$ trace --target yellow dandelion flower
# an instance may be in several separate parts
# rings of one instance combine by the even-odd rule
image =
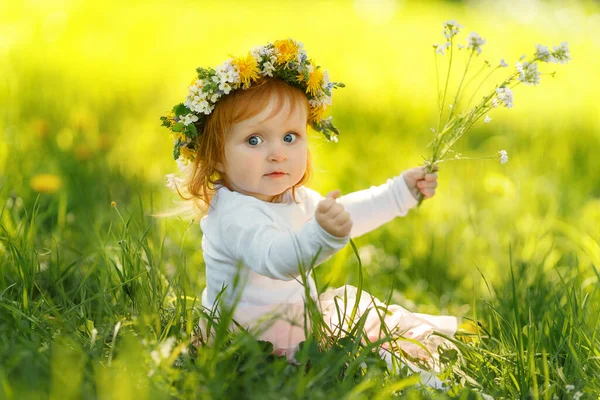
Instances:
[[[175,120],[174,122],[175,115],[173,111],[168,111],[165,116],[171,127],[172,126],[175,124]]]
[[[460,324],[459,328],[459,332],[465,333],[465,336],[463,336],[462,340],[468,343],[472,342],[475,343],[479,342],[477,335],[478,331],[478,327],[476,323],[472,321],[465,321]]]
[[[310,119],[313,121],[318,122],[322,119],[327,107],[312,107],[310,111]]]
[[[112,207],[116,207],[117,205],[118,204],[114,201],[112,201],[111,204]]]
[[[30,183],[30,187],[37,192],[42,193],[54,193],[58,191],[62,186],[62,181],[60,177],[56,175],[52,174],[40,174],[31,178]]]
[[[186,142],[187,140],[187,138],[183,132],[172,132],[171,136],[172,136],[173,141],[175,141],[179,139],[182,142]]]
[[[314,96],[321,89],[322,81],[323,83],[324,72],[319,68],[311,61],[311,65],[313,66],[313,71],[309,75],[309,79],[308,79],[306,92]]]
[[[298,45],[294,41],[290,39],[280,40],[274,42],[274,47],[277,51],[277,63],[282,64],[286,64],[295,59],[296,55],[298,51]]]
[[[195,152],[187,147],[188,146],[182,146],[180,149],[180,154],[186,159],[191,160],[189,161],[194,160],[195,156]]]
[[[260,77],[259,73],[258,64],[256,60],[249,51],[245,57],[241,57],[235,58],[231,63],[238,68],[240,79],[240,83],[241,83],[247,86],[250,84],[251,80],[256,80]]]

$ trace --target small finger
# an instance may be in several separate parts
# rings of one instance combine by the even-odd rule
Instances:
[[[348,212],[344,210],[342,212],[337,215],[334,219],[337,224],[341,224],[347,222],[349,219],[350,221],[350,216]]]
[[[412,168],[405,171],[404,172],[405,177],[406,177],[415,181],[417,181],[421,179],[425,176],[426,171],[425,167],[414,167],[416,168]]]
[[[335,199],[339,197],[340,193],[341,193],[339,189],[338,189],[331,191],[327,194],[326,198],[328,198]]]
[[[346,232],[350,232],[353,225],[353,223],[351,219],[347,220],[342,226],[342,230]]]
[[[326,198],[318,203],[317,209],[316,211],[320,213],[325,213],[327,212],[336,204],[334,199],[330,198]]]
[[[438,182],[436,181],[429,182],[422,180],[423,181],[419,181],[418,186],[421,188],[425,189],[430,188],[434,188],[434,189],[438,186]]]
[[[435,189],[428,188],[421,190],[421,191],[426,198],[431,197],[435,194]]]
[[[425,188],[430,187],[431,183],[424,180],[421,180],[417,181],[417,186],[420,188]]]
[[[332,219],[335,219],[346,210],[344,208],[341,204],[337,203],[336,203],[329,209],[328,213],[328,217]]]
[[[425,175],[424,179],[427,181],[435,181],[438,177],[437,173],[433,172],[435,173],[429,173]]]

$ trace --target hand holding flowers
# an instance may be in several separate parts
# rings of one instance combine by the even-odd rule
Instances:
[[[438,167],[436,166],[432,172],[428,172],[424,166],[409,169],[403,172],[402,175],[407,186],[414,198],[418,200],[420,197],[427,198],[434,196],[438,184],[437,179],[437,173]]]
[[[538,62],[551,63],[565,63],[571,60],[567,42],[563,42],[560,46],[554,46],[553,51],[549,51],[546,46],[536,45],[536,51],[530,60],[524,60],[525,54],[516,62],[514,70],[492,90],[481,98],[475,106],[469,108],[473,99],[483,84],[496,70],[509,67],[503,59],[494,67],[486,60],[478,72],[465,82],[469,68],[473,60],[481,54],[483,45],[487,42],[473,31],[468,37],[466,47],[459,44],[455,46],[455,38],[459,33],[462,27],[455,20],[445,22],[443,32],[447,42],[443,44],[437,44],[433,45],[436,64],[436,74],[438,85],[438,118],[437,127],[432,129],[434,136],[428,147],[433,148],[430,157],[425,159],[425,167],[428,172],[433,172],[439,163],[447,161],[468,158],[455,153],[452,148],[461,137],[474,126],[477,121],[484,117],[484,123],[490,123],[492,119],[487,113],[498,107],[513,108],[513,89],[520,84],[535,85],[539,84],[541,74],[538,70]],[[446,111],[446,104],[453,59],[456,51],[466,50],[466,65],[452,102]],[[439,88],[439,75],[437,65],[437,55],[445,56],[447,50],[449,59],[443,93]],[[469,85],[478,77],[480,73],[492,67],[465,104],[465,92]],[[503,165],[509,160],[506,150],[501,150],[496,155],[484,158],[498,158]],[[419,206],[425,196],[421,193],[419,197]],[[549,75],[554,76],[554,72]]]

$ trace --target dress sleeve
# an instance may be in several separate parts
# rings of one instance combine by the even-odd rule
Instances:
[[[349,237],[339,238],[329,234],[313,219],[304,224],[301,228],[294,232],[282,230],[273,219],[258,210],[238,210],[223,217],[220,234],[224,246],[234,260],[238,260],[258,274],[274,279],[283,280],[292,280],[300,274],[299,265],[306,270],[323,262],[345,246],[349,242]]]
[[[418,202],[410,192],[402,175],[387,180],[384,184],[348,194],[341,197],[338,200],[345,208],[349,213],[353,221],[353,225],[350,236],[353,238],[367,233],[375,229],[399,216],[403,216],[407,214],[409,210],[415,206]]]

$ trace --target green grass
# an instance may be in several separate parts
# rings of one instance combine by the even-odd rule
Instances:
[[[313,398],[475,398],[478,390],[498,398],[571,399],[579,390],[586,399],[600,395],[599,281],[600,259],[600,167],[596,96],[598,84],[594,17],[598,11],[594,3],[574,7],[567,23],[563,11],[548,3],[526,24],[514,16],[455,3],[405,4],[389,22],[364,21],[347,2],[330,2],[320,7],[281,6],[298,17],[292,22],[280,17],[275,7],[258,7],[236,22],[249,36],[242,40],[222,22],[233,15],[226,3],[194,5],[175,2],[216,41],[196,40],[179,20],[166,18],[162,7],[115,3],[49,3],[30,11],[18,2],[0,6],[0,77],[0,270],[0,398]],[[441,41],[441,22],[453,18],[488,39],[484,52],[492,60],[506,57],[510,64],[536,43],[555,44],[568,39],[574,59],[568,66],[557,66],[557,78],[543,77],[541,86],[515,91],[515,108],[494,113],[492,123],[473,130],[456,149],[468,157],[488,156],[505,147],[511,161],[503,166],[490,160],[441,164],[437,195],[416,211],[354,241],[358,255],[350,245],[312,272],[322,289],[350,284],[416,312],[455,315],[464,319],[455,340],[464,362],[450,366],[443,376],[453,388],[445,394],[418,386],[406,370],[393,375],[360,339],[360,327],[347,339],[317,328],[301,348],[297,366],[271,354],[269,345],[244,332],[230,332],[226,313],[219,320],[201,308],[199,296],[205,285],[199,221],[154,218],[150,215],[169,208],[174,197],[164,187],[162,177],[176,168],[170,157],[171,143],[158,118],[182,97],[195,66],[217,64],[228,54],[280,37],[295,36],[346,88],[336,93],[332,112],[342,133],[339,145],[328,145],[317,137],[311,142],[315,171],[309,186],[323,193],[339,187],[344,193],[375,185],[422,161],[435,119],[435,85],[431,43]],[[210,345],[196,347],[199,319],[214,321],[215,333]],[[42,189],[33,180],[39,174],[52,174],[60,183]],[[319,314],[308,304],[313,325],[319,326]],[[329,39],[324,41],[319,23],[331,28]]]
[[[434,396],[430,389],[418,388],[406,371],[390,375],[381,359],[360,341],[360,323],[350,340],[316,329],[297,356],[300,366],[290,365],[284,358],[269,354],[273,347],[243,332],[230,332],[227,313],[218,319],[200,307],[197,295],[201,288],[195,273],[202,268],[190,268],[185,246],[189,223],[169,221],[180,226],[179,245],[172,243],[170,251],[166,249],[167,238],[159,226],[166,223],[145,215],[142,203],[123,216],[118,206],[111,211],[107,205],[106,230],[78,227],[88,235],[85,248],[75,249],[56,241],[46,248],[40,246],[49,236],[39,229],[49,214],[41,211],[39,199],[31,209],[4,206],[1,216],[3,253],[0,304],[1,365],[0,376],[4,398],[43,398],[49,394],[106,398],[140,392],[151,398],[185,397],[220,398],[354,398],[373,397],[387,398],[393,391],[401,398]],[[456,335],[464,358],[461,374],[445,373],[449,385],[455,385],[449,395],[462,396],[465,374],[481,385],[484,391],[495,396],[548,398],[565,393],[566,384],[590,394],[600,392],[596,377],[600,371],[598,330],[599,312],[596,268],[590,274],[580,270],[576,254],[564,253],[560,264],[547,270],[541,262],[523,261],[508,254],[504,261],[507,272],[501,281],[489,285],[487,295],[473,296],[469,318],[478,323],[475,330]],[[198,332],[199,317],[215,322],[214,342],[196,347],[191,344]],[[343,262],[345,267],[360,271],[350,254]],[[311,320],[319,319],[312,311]],[[380,289],[391,289],[382,283]]]

